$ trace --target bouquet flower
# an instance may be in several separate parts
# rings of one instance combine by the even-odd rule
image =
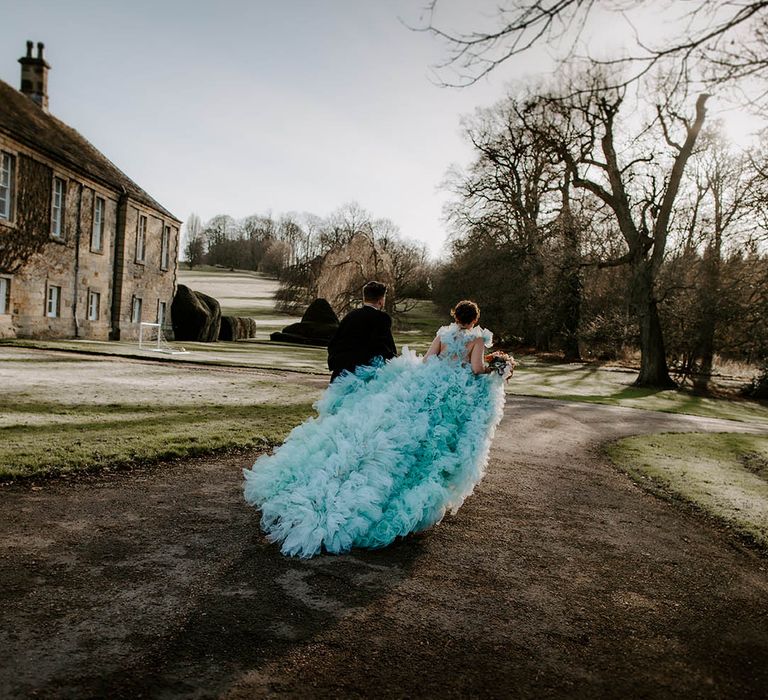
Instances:
[[[496,351],[485,356],[485,361],[488,365],[489,371],[498,373],[503,379],[508,380],[512,375],[517,363],[512,356],[500,351]]]

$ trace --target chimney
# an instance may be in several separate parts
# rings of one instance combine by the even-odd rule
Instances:
[[[44,43],[37,42],[37,55],[33,58],[33,41],[26,41],[26,55],[18,60],[21,65],[21,84],[20,91],[39,105],[48,112],[47,77],[50,66],[45,60],[43,55],[44,49]]]

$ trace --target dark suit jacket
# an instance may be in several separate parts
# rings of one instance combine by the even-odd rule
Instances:
[[[328,366],[332,373],[331,382],[344,370],[353,371],[358,366],[371,364],[374,358],[379,356],[386,360],[396,357],[397,352],[391,329],[392,321],[389,315],[369,306],[363,306],[349,312],[342,320],[328,347]]]

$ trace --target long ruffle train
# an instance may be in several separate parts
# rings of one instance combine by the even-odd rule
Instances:
[[[402,355],[382,365],[361,368],[334,381],[316,405],[318,415],[295,428],[275,453],[259,458],[251,469],[244,470],[246,501],[262,511],[261,525],[269,540],[280,543],[283,554],[310,557],[322,551],[341,553],[354,547],[377,548],[389,545],[395,538],[425,529],[439,522],[448,510],[455,513],[483,476],[493,434],[503,412],[504,396],[503,382],[498,375],[475,375],[462,363],[431,357],[427,362],[406,348]]]

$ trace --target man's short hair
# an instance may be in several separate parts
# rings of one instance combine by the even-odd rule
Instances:
[[[378,281],[370,281],[363,286],[363,297],[364,301],[369,301],[374,302],[379,300],[385,296],[387,292],[387,288],[386,285]]]

